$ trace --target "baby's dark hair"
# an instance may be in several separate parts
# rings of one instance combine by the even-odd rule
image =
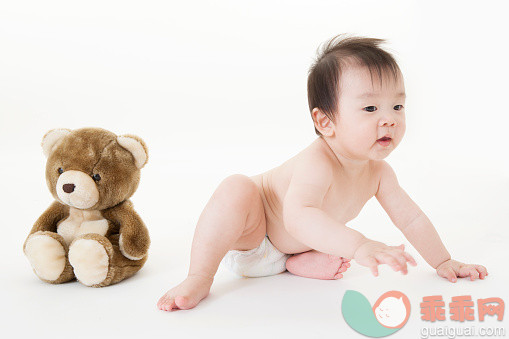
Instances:
[[[373,72],[377,75],[379,80],[382,81],[383,75],[388,74],[397,79],[400,73],[400,69],[396,61],[392,55],[378,46],[386,41],[382,39],[359,37],[350,37],[343,35],[338,35],[326,42],[318,51],[317,59],[310,68],[307,82],[308,100],[310,112],[315,108],[320,109],[331,121],[335,122],[335,116],[338,110],[339,90],[340,86],[341,70],[346,64],[346,62],[351,60],[356,61],[359,65],[368,67],[373,81]],[[315,133],[321,137],[321,133],[315,128]]]

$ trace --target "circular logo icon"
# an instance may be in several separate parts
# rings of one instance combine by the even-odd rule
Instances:
[[[399,291],[390,291],[381,295],[372,307],[366,297],[357,291],[347,290],[344,295],[341,306],[343,317],[350,327],[361,334],[374,338],[384,337],[396,332],[405,325],[409,317],[411,308],[409,299],[405,294]]]

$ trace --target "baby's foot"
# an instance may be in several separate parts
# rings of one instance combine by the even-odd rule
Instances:
[[[157,305],[160,310],[169,311],[181,309],[189,309],[193,308],[203,299],[208,295],[213,281],[213,278],[195,275],[189,275],[184,281],[169,291],[159,299]]]
[[[286,265],[287,270],[292,273],[299,276],[317,279],[330,280],[335,280],[343,277],[342,273],[346,271],[350,266],[349,259],[344,258],[331,255],[312,250],[304,253],[294,255],[287,260]]]

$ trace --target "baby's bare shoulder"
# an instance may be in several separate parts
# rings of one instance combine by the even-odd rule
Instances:
[[[335,166],[338,161],[334,162],[334,159],[321,144],[318,139],[294,158],[293,175],[294,179],[299,181],[303,180],[312,182],[319,181],[330,181],[332,178]]]
[[[291,174],[291,179],[287,190],[285,193],[284,204],[287,206],[319,206],[331,186],[333,182],[333,165],[326,153],[317,146],[315,142],[292,159]]]
[[[394,171],[390,165],[384,160],[373,160],[375,161],[371,161],[372,175],[378,177],[376,178],[382,179],[382,177],[385,177],[390,176],[394,174]]]

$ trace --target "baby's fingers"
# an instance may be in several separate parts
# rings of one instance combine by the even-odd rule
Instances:
[[[488,273],[485,267],[481,265],[474,265],[476,269],[479,273],[479,275],[480,279],[484,279],[488,274]]]
[[[365,266],[369,267],[372,273],[375,277],[378,276],[378,267],[379,263],[374,257],[370,257],[366,259]]]
[[[417,264],[415,260],[409,253],[405,252],[403,252],[403,255],[408,262],[413,266],[417,266]]]
[[[447,267],[441,269],[437,272],[439,276],[440,276],[447,279],[451,282],[455,283],[457,279],[455,278],[457,277],[455,271],[451,268],[453,267]]]
[[[408,272],[406,256],[405,258],[404,253],[405,252],[397,250],[399,251],[389,253],[399,262],[399,266],[401,270],[402,274],[406,275]]]
[[[469,268],[470,276],[470,280],[472,281],[480,278],[480,274],[479,273],[475,267],[471,267]]]
[[[462,267],[461,267],[459,271],[459,276],[462,277],[466,277],[470,276],[470,280],[472,281],[478,278],[479,278],[479,273],[473,265],[467,265]]]
[[[414,258],[408,253],[404,251],[402,251],[398,253],[400,257],[403,261],[405,265],[405,269],[406,269],[406,265],[407,261],[410,265],[414,266],[417,266],[417,264]],[[402,244],[401,246],[403,246]]]
[[[401,266],[400,262],[393,256],[387,253],[383,252],[379,252],[375,254],[375,258],[377,259],[380,264],[384,263],[390,266],[391,266],[394,271],[398,271],[402,269]],[[406,269],[406,264],[405,267]]]

